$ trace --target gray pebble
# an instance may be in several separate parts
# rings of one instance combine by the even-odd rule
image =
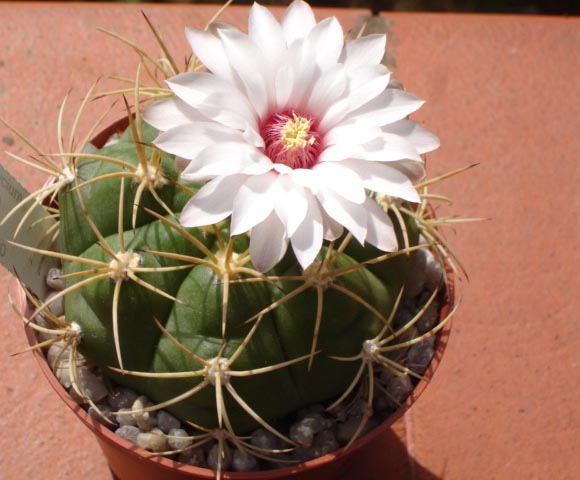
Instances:
[[[181,425],[180,421],[175,417],[169,413],[163,410],[157,411],[157,419],[158,423],[157,425],[164,433],[168,433],[174,429],[180,429]]]
[[[272,433],[265,429],[259,428],[253,432],[251,436],[250,443],[254,446],[264,450],[275,450],[283,448],[281,439],[280,439]]]
[[[301,420],[306,417],[311,415],[312,414],[318,414],[322,415],[325,411],[325,407],[322,404],[318,403],[317,404],[313,404],[306,407],[298,411],[296,416],[297,420]]]
[[[333,452],[339,448],[339,443],[334,433],[330,430],[323,430],[316,435],[312,448],[313,458],[317,458],[322,456]]]
[[[231,453],[228,449],[223,450],[223,454],[221,454],[218,442],[211,447],[207,456],[207,464],[209,468],[215,471],[218,469],[218,464],[220,460],[220,454],[221,456],[221,470],[229,470],[231,466],[231,460],[232,462]]]
[[[180,428],[172,428],[167,432],[168,436],[167,440],[170,448],[173,450],[180,450],[185,449],[192,445],[193,441],[186,431]]]
[[[89,406],[88,412],[91,417],[99,422],[105,426],[110,427],[115,423],[115,417],[113,414],[112,410],[108,405],[104,404],[96,404],[97,410],[94,406]]]
[[[46,283],[49,287],[55,290],[62,291],[65,287],[65,281],[61,278],[63,274],[62,270],[58,268],[50,268],[48,272],[47,271]]]
[[[137,445],[137,438],[140,433],[143,433],[137,427],[128,425],[124,425],[115,430],[115,433],[125,439]]]
[[[119,387],[112,390],[108,395],[107,399],[108,403],[114,411],[118,411],[122,409],[130,409],[135,401],[138,397],[137,393],[129,389],[123,387]]]
[[[303,447],[310,447],[312,444],[314,439],[314,435],[328,426],[328,421],[318,413],[311,413],[306,416],[291,426],[290,431],[290,438],[299,445]]]
[[[388,345],[402,344],[417,337],[418,333],[417,328],[413,325],[406,330],[401,334],[391,341]],[[397,362],[401,362],[405,358],[410,347],[406,346],[395,349],[384,354],[389,358]]]
[[[362,421],[363,417],[350,417],[344,422],[337,424],[335,431],[336,438],[340,443],[345,444],[351,440],[357,431]],[[370,417],[359,434],[359,438],[377,426],[378,422],[374,418]]]
[[[414,318],[415,314],[407,305],[400,305],[395,315],[393,322],[395,329],[399,329],[408,323]]]
[[[404,297],[407,298],[412,298],[419,294],[424,288],[426,280],[426,271],[427,255],[428,249],[422,248],[412,253],[412,262],[411,263],[405,284]]]
[[[62,297],[50,302],[47,306],[48,310],[53,314],[58,317],[64,315],[64,298]],[[46,302],[48,302],[57,295],[57,292],[52,292],[46,297]]]
[[[179,454],[178,461],[182,463],[194,466],[202,467],[206,466],[204,450],[200,447],[188,450]]]
[[[360,398],[353,402],[353,403],[348,413],[349,417],[360,417],[364,415],[367,410],[368,406],[368,404],[367,400]]]
[[[131,411],[131,409],[129,408],[123,408],[116,410],[117,414],[115,414],[115,418],[118,424],[122,426],[137,426],[137,423],[135,419],[132,414],[120,414],[123,412]]]
[[[240,450],[236,449],[233,454],[232,465],[233,471],[240,472],[245,472],[254,471],[258,469],[258,461],[254,456]]]
[[[421,317],[416,321],[414,325],[418,329],[419,334],[423,334],[429,331],[437,324],[439,317],[440,304],[438,299],[434,298]],[[422,309],[427,303],[432,293],[433,292],[425,291],[417,298],[417,310]]]
[[[426,261],[426,275],[425,288],[432,292],[442,284],[444,277],[444,268],[430,250],[427,250]]]
[[[107,396],[107,389],[101,377],[99,377],[93,373],[86,367],[82,367],[78,369],[78,376],[79,388],[82,393],[95,403],[99,402]]]
[[[423,374],[429,364],[435,353],[434,348],[435,336],[432,336],[419,343],[414,345],[409,349],[407,361],[407,368],[419,374]]]
[[[386,397],[390,406],[396,408],[400,407],[411,393],[413,390],[413,385],[409,376],[405,375],[399,376],[391,375],[391,378],[387,381],[385,386],[387,393]]]

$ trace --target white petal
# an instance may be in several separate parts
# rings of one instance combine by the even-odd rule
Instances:
[[[292,248],[300,265],[305,269],[314,261],[322,245],[323,237],[323,222],[322,217],[318,203],[314,197],[310,194],[305,197],[307,201],[307,212],[303,221],[291,237]]]
[[[272,164],[268,157],[267,157],[253,147],[245,143],[235,142],[225,142],[221,143],[215,143],[200,152],[190,163],[181,174],[182,178],[189,181],[205,181],[218,176],[233,174],[261,175],[271,170]]]
[[[324,162],[316,165],[311,169],[319,176],[319,182],[324,184],[327,188],[332,190],[338,195],[346,199],[351,202],[359,204],[363,203],[366,199],[366,195],[363,183],[358,175],[354,172],[343,162]]]
[[[324,231],[323,235],[324,239],[330,241],[335,240],[341,237],[344,231],[344,229],[342,225],[327,214],[324,209],[319,209],[323,220],[323,227]]]
[[[176,156],[174,163],[174,167],[178,173],[180,173],[189,165],[190,161],[189,159],[186,159],[182,157]]]
[[[275,84],[276,106],[278,110],[283,109],[287,105],[292,93],[294,85],[294,70],[288,64],[284,64],[279,66],[279,67],[275,74]]]
[[[272,86],[272,81],[268,82],[268,75],[267,68],[269,65],[259,47],[246,35],[237,30],[230,29],[219,30],[219,34],[229,61],[243,82],[249,99],[259,117],[263,119],[269,109],[273,104],[274,99],[269,100],[273,96]]]
[[[361,149],[354,153],[351,158],[355,158],[370,161],[380,161],[387,162],[407,159],[422,162],[420,155],[415,147],[411,144],[405,141],[400,137],[392,135],[383,134],[383,136],[361,145]]]
[[[382,132],[394,134],[402,137],[414,146],[420,154],[423,154],[434,150],[440,146],[439,138],[413,121],[405,120],[401,120],[382,127]]]
[[[155,139],[154,144],[164,151],[188,159],[193,159],[205,148],[218,142],[244,142],[240,132],[217,123],[207,122],[200,122],[185,124],[172,128],[161,134]]]
[[[205,116],[215,121],[236,129],[242,130],[249,124],[257,131],[258,123],[255,111],[244,95],[230,83],[208,72],[187,72],[167,80],[167,84],[176,95],[188,104],[196,108]]]
[[[347,160],[339,163],[355,172],[363,183],[364,187],[373,191],[413,202],[419,202],[420,198],[414,186],[406,175],[390,165],[383,164],[379,162],[369,162],[358,160]]]
[[[287,249],[288,239],[283,224],[273,211],[264,221],[254,227],[251,233],[250,244],[250,256],[253,264],[256,269],[261,272],[266,272],[275,266],[283,257]]]
[[[367,230],[367,215],[363,205],[350,202],[334,193],[331,189],[321,189],[318,193],[317,197],[327,214],[336,221],[346,227],[361,244],[364,244]]]
[[[252,176],[242,185],[234,199],[232,212],[231,229],[231,234],[236,235],[246,232],[259,223],[266,219],[273,210],[274,186],[277,176],[275,173],[271,172],[258,176]]]
[[[233,203],[233,199],[238,190],[247,178],[247,175],[231,175],[224,177],[219,177],[204,185],[187,203],[182,212],[180,219],[180,223],[186,227],[194,227],[213,224],[222,220],[231,214]]]
[[[278,175],[276,185],[276,189],[273,200],[275,211],[284,226],[288,237],[292,236],[307,214],[308,206],[306,196],[311,195],[305,188],[300,185],[295,183],[290,175]]]
[[[322,72],[336,64],[341,54],[344,43],[344,35],[340,24],[336,18],[332,17],[322,21],[313,28],[305,39],[303,47],[305,57],[316,64]]]
[[[293,182],[305,188],[309,189],[315,196],[318,191],[319,187],[319,178],[317,174],[311,169],[295,169],[288,172]]]
[[[365,205],[368,216],[366,241],[383,251],[392,252],[398,250],[398,244],[395,232],[390,218],[378,204],[373,200],[368,198]]]
[[[349,107],[349,111],[353,111],[380,95],[386,88],[389,82],[390,74],[384,65],[375,65],[373,66],[364,66],[354,70],[349,73],[349,98],[350,102]]]
[[[185,29],[186,37],[190,44],[195,55],[206,68],[217,76],[225,80],[234,85],[240,86],[239,81],[227,58],[221,40],[212,33],[191,27]]]
[[[345,96],[332,105],[326,112],[323,117],[320,121],[319,126],[319,130],[323,135],[344,119],[349,111],[350,106],[350,102],[348,96]]]
[[[334,162],[341,161],[345,159],[353,157],[357,152],[361,151],[362,147],[356,144],[346,143],[347,144],[331,145],[324,149],[321,153],[318,158],[319,162]]]
[[[324,145],[338,145],[342,146],[351,145],[360,145],[382,136],[382,130],[378,127],[368,122],[362,121],[351,121],[343,121],[329,131],[323,138]]]
[[[271,64],[278,63],[280,58],[286,50],[286,45],[283,33],[280,25],[269,10],[255,2],[250,11],[248,22],[248,35],[255,44],[259,46],[268,62]]]
[[[424,177],[425,175],[425,166],[422,160],[418,161],[414,160],[399,160],[401,161],[389,162],[389,166],[396,169],[408,177],[411,181],[415,181]]]
[[[379,95],[358,109],[348,114],[350,119],[359,117],[367,119],[376,125],[381,126],[400,120],[417,110],[424,104],[424,101],[409,93],[401,90],[388,88]]]
[[[345,43],[341,60],[349,71],[365,65],[376,65],[382,62],[386,47],[386,35],[380,34],[372,34]]]
[[[281,23],[286,43],[289,47],[296,39],[304,38],[316,24],[315,18],[311,7],[305,2],[301,0],[295,0],[290,4],[283,17]]]
[[[307,101],[308,109],[313,112],[317,112],[321,115],[342,96],[346,89],[348,81],[345,73],[344,68],[341,64],[337,64],[327,70],[317,79],[311,92],[309,100]]]
[[[141,113],[145,121],[160,131],[165,131],[177,126],[193,122],[203,121],[207,121],[207,118],[203,116],[200,112],[188,105],[177,97],[173,97],[160,100],[145,107]]]

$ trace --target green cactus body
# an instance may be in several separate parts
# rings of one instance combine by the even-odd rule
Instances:
[[[194,242],[172,225],[179,221],[167,213],[165,207],[146,190],[141,197],[134,226],[132,216],[137,186],[132,180],[113,175],[126,172],[128,167],[91,158],[78,160],[77,185],[92,178],[97,181],[60,193],[60,249],[63,253],[109,264],[112,260],[111,251],[138,254],[139,268],[149,270],[135,273],[148,287],[129,278],[117,282],[105,273],[85,274],[96,267],[73,261],[64,262],[68,286],[87,281],[83,287],[70,290],[65,299],[66,321],[81,326],[80,351],[119,383],[135,389],[157,403],[168,402],[167,409],[180,418],[211,429],[217,426],[215,382],[208,382],[209,375],[201,360],[237,358],[228,365],[228,377],[220,378],[226,415],[236,433],[241,434],[256,426],[256,421],[235,394],[262,420],[271,423],[308,404],[334,399],[348,388],[361,365],[357,362],[340,362],[331,357],[347,357],[360,354],[363,343],[381,333],[403,283],[409,255],[402,255],[365,268],[360,263],[385,254],[371,247],[363,247],[353,240],[340,255],[336,251],[343,239],[323,248],[318,257],[321,266],[327,254],[335,255],[332,270],[351,272],[327,277],[326,283],[301,271],[291,252],[266,276],[252,275],[247,270],[225,275],[203,251],[203,246],[219,257],[229,239],[226,223],[215,229],[186,229],[198,242]],[[189,195],[176,186],[177,176],[170,155],[162,160],[163,174],[173,180],[157,190],[158,198],[178,216]],[[118,143],[98,151],[137,167],[140,159],[131,135],[126,133]],[[119,372],[106,367],[119,367],[115,345],[114,310],[118,319],[117,333],[123,366],[126,371],[159,374],[158,378]],[[248,236],[236,236],[232,258],[247,250]],[[416,244],[417,234],[413,221],[406,219],[409,242]],[[167,372],[202,372],[182,378],[168,378]],[[152,140],[156,132],[143,125],[145,142]],[[119,197],[123,188],[122,223],[119,232]],[[317,322],[320,328],[314,347],[315,355],[310,357]],[[151,155],[152,149],[146,146],[145,155]]]

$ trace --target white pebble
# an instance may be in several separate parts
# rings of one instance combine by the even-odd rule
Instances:
[[[144,412],[134,413],[133,416],[136,422],[138,427],[145,431],[149,431],[156,427],[158,423],[157,418],[157,412],[153,411],[149,412]],[[132,410],[141,410],[149,407],[154,405],[144,396],[139,396],[135,401],[132,406]]]
[[[137,445],[140,447],[153,452],[161,452],[166,451],[168,446],[167,439],[161,430],[157,429],[151,430],[153,431],[139,433],[137,436]]]
[[[168,438],[167,438],[169,446],[172,450],[180,450],[185,449],[192,445],[193,441],[186,431],[180,428],[173,428],[168,431]]]
[[[51,345],[47,353],[47,361],[58,380],[65,389],[71,389],[71,382],[69,366],[70,346],[64,340],[59,340]]]
[[[247,472],[256,470],[258,467],[258,461],[254,456],[240,450],[236,449],[233,455],[232,465],[233,471],[240,472]]]
[[[115,433],[125,439],[137,445],[137,438],[140,433],[143,433],[137,427],[128,425],[124,425],[115,430]]]

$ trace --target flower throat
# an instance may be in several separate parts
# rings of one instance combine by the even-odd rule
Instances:
[[[292,111],[286,111],[279,113],[273,113],[263,124],[260,133],[265,143],[265,153],[274,163],[283,164],[293,169],[304,168],[308,169],[316,165],[321,148],[320,135],[316,128],[316,123],[311,117]]]

